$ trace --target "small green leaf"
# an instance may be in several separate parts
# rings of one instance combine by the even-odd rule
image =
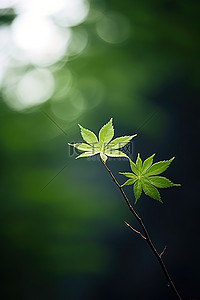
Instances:
[[[79,126],[81,130],[81,134],[84,140],[88,143],[92,145],[93,145],[93,146],[98,144],[98,140],[95,134],[91,131],[87,129],[86,129],[79,124],[77,125]]]
[[[128,158],[128,156],[124,153],[118,150],[105,150],[105,152],[104,152],[107,156],[112,157],[124,157]]]
[[[135,184],[134,185],[133,189],[135,197],[135,204],[141,195],[143,189],[145,194],[152,198],[162,202],[159,192],[156,187],[161,188],[171,187],[176,186],[180,186],[180,184],[175,184],[166,178],[161,176],[151,176],[156,175],[161,173],[165,171],[173,160],[174,157],[170,160],[158,162],[152,165],[153,161],[154,154],[145,160],[143,164],[139,154],[138,153],[136,164],[129,159],[131,168],[133,173],[126,173],[118,172],[121,174],[129,178],[123,185]]]
[[[78,149],[78,150],[85,151],[89,151],[87,150],[92,151],[94,148],[92,146],[85,143],[80,143],[72,144],[68,143],[68,145],[72,146]]]
[[[118,173],[121,174],[127,177],[128,178],[134,178],[137,176],[132,173],[124,172],[126,173],[120,172]]]
[[[141,180],[137,180],[134,185],[133,188],[135,199],[135,204],[136,204],[141,195],[142,191],[142,187]]]
[[[153,158],[155,155],[154,153],[153,155],[147,158],[144,162],[142,168],[142,173],[145,173],[151,166],[153,162]]]
[[[132,162],[130,158],[129,157],[130,166],[134,174],[135,173],[137,175],[141,174],[140,173],[137,167],[133,161]]]
[[[101,150],[100,155],[101,158],[105,163],[107,159],[107,157]]]
[[[142,161],[140,157],[140,156],[139,152],[138,154],[136,162],[136,165],[139,171],[141,172],[142,168]]]
[[[142,180],[141,178],[142,182],[142,187],[144,191],[145,194],[152,198],[161,202],[162,204],[162,202],[159,192],[154,186],[149,183],[149,181],[143,178]]]
[[[145,175],[149,175],[147,176],[154,175],[158,175],[162,173],[168,168],[170,164],[174,159],[176,157],[174,157],[169,160],[161,161],[154,164],[146,171]]]
[[[128,179],[122,186],[126,185],[130,185],[134,184],[137,179],[137,178],[133,179]]]
[[[176,186],[180,186],[180,184],[175,184],[171,182],[171,181],[164,177],[160,176],[150,176],[149,178],[148,176],[148,181],[153,185],[156,187],[160,188],[164,188]]]
[[[89,157],[94,155],[98,153],[99,152],[94,153],[96,152],[85,152],[76,157],[76,159],[83,157]]]
[[[112,123],[112,117],[109,122],[102,127],[99,132],[99,141],[101,148],[103,148],[110,142],[114,135],[114,129]]]
[[[135,135],[129,136],[125,136],[119,137],[110,142],[106,147],[106,149],[110,149],[115,150],[119,149],[123,147],[130,142],[132,138],[136,136],[136,133]]]

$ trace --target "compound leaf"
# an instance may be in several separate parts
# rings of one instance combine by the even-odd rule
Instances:
[[[81,154],[76,158],[91,156],[96,154],[99,153],[101,158],[105,163],[107,159],[107,156],[114,157],[124,157],[128,158],[128,156],[124,153],[116,149],[119,149],[126,145],[135,135],[129,136],[124,136],[117,138],[111,142],[112,139],[114,135],[114,128],[112,122],[113,119],[111,118],[108,123],[107,123],[100,129],[99,134],[99,142],[97,136],[91,131],[78,124],[81,130],[81,134],[83,138],[86,143],[78,143],[70,144],[69,142],[69,145],[74,147],[82,151],[86,151],[86,153]]]
[[[164,188],[176,186],[180,186],[180,184],[174,184],[168,179],[164,177],[160,176],[155,176],[165,171],[169,166],[172,161],[173,161],[174,157],[169,160],[161,161],[153,164],[153,157],[156,155],[154,154],[147,158],[143,164],[139,154],[138,153],[136,164],[129,158],[131,168],[133,173],[127,172],[118,172],[121,174],[129,178],[123,185],[129,185],[134,184],[133,188],[135,199],[136,204],[143,190],[145,194],[152,198],[162,202],[159,192],[156,188]]]

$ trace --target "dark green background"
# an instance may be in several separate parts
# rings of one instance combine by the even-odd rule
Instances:
[[[133,152],[131,156],[134,160],[139,151],[143,159],[156,152],[155,160],[168,159],[175,155],[175,160],[165,175],[176,183],[181,183],[183,187],[164,190],[160,191],[165,205],[143,196],[135,207],[144,220],[159,251],[167,244],[164,260],[177,287],[184,299],[200,299],[199,280],[199,236],[200,228],[198,191],[199,187],[198,171],[199,115],[199,1],[171,1],[163,0],[127,1],[110,0],[104,2],[103,10],[106,15],[113,11],[124,15],[130,23],[130,35],[123,43],[109,44],[99,38],[95,30],[95,24],[89,20],[78,26],[88,31],[89,43],[85,50],[75,59],[68,61],[54,77],[62,80],[68,69],[73,73],[74,89],[80,89],[87,101],[87,106],[80,116],[72,121],[59,119],[51,110],[51,99],[42,105],[23,111],[14,111],[6,105],[6,100],[0,93],[1,181],[1,198],[0,207],[1,229],[1,270],[0,293],[1,299],[50,299],[63,300],[134,299],[165,300],[174,299],[168,287],[159,265],[147,245],[124,225],[125,220],[137,228],[137,223],[129,212],[120,194],[100,162],[86,159],[75,160],[75,155],[71,156],[67,143],[81,140],[78,123],[95,132],[113,116],[116,136],[138,133],[138,137],[133,140]],[[109,160],[108,165],[121,184],[124,180],[117,171],[129,171],[128,161]],[[91,8],[101,8],[101,1],[91,1]],[[133,204],[131,187],[124,187]],[[6,19],[2,14],[0,23],[12,22],[12,17]],[[63,110],[70,114],[64,98]],[[93,79],[101,81],[101,85],[95,85]],[[88,17],[92,18],[92,9]],[[54,178],[63,167],[61,173]]]

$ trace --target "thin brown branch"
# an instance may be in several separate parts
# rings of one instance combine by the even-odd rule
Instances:
[[[146,240],[146,237],[139,231],[138,231],[125,221],[125,223],[130,229],[138,234],[145,240]]]
[[[167,248],[167,246],[165,246],[163,250],[160,254],[160,257],[162,257],[165,252]]]
[[[168,283],[177,299],[182,300],[182,299],[177,290],[170,276],[162,259],[162,255],[160,255],[154,245],[144,224],[142,219],[141,218],[136,212],[132,206],[125,193],[123,190],[122,186],[119,184],[115,177],[110,170],[103,160],[100,158],[101,161],[108,172],[119,189],[123,197],[131,212],[135,217],[140,225],[144,233],[145,240],[149,245],[157,259],[160,265]],[[134,228],[133,231],[135,231]]]

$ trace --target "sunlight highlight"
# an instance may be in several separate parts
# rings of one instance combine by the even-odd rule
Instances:
[[[52,75],[50,71],[43,69],[35,69],[25,74],[21,80],[19,81],[17,89],[17,96],[21,105],[25,108],[33,106],[42,103],[47,100],[52,96],[54,89],[54,80]]]
[[[53,24],[53,23],[50,19],[38,17],[37,15],[28,13],[29,14],[22,14],[16,18],[12,25],[12,33],[13,39],[17,47],[25,52],[26,56],[30,59],[30,62],[40,65],[50,65],[54,63],[60,59],[64,56],[70,39],[70,30],[66,29],[63,31]]]

